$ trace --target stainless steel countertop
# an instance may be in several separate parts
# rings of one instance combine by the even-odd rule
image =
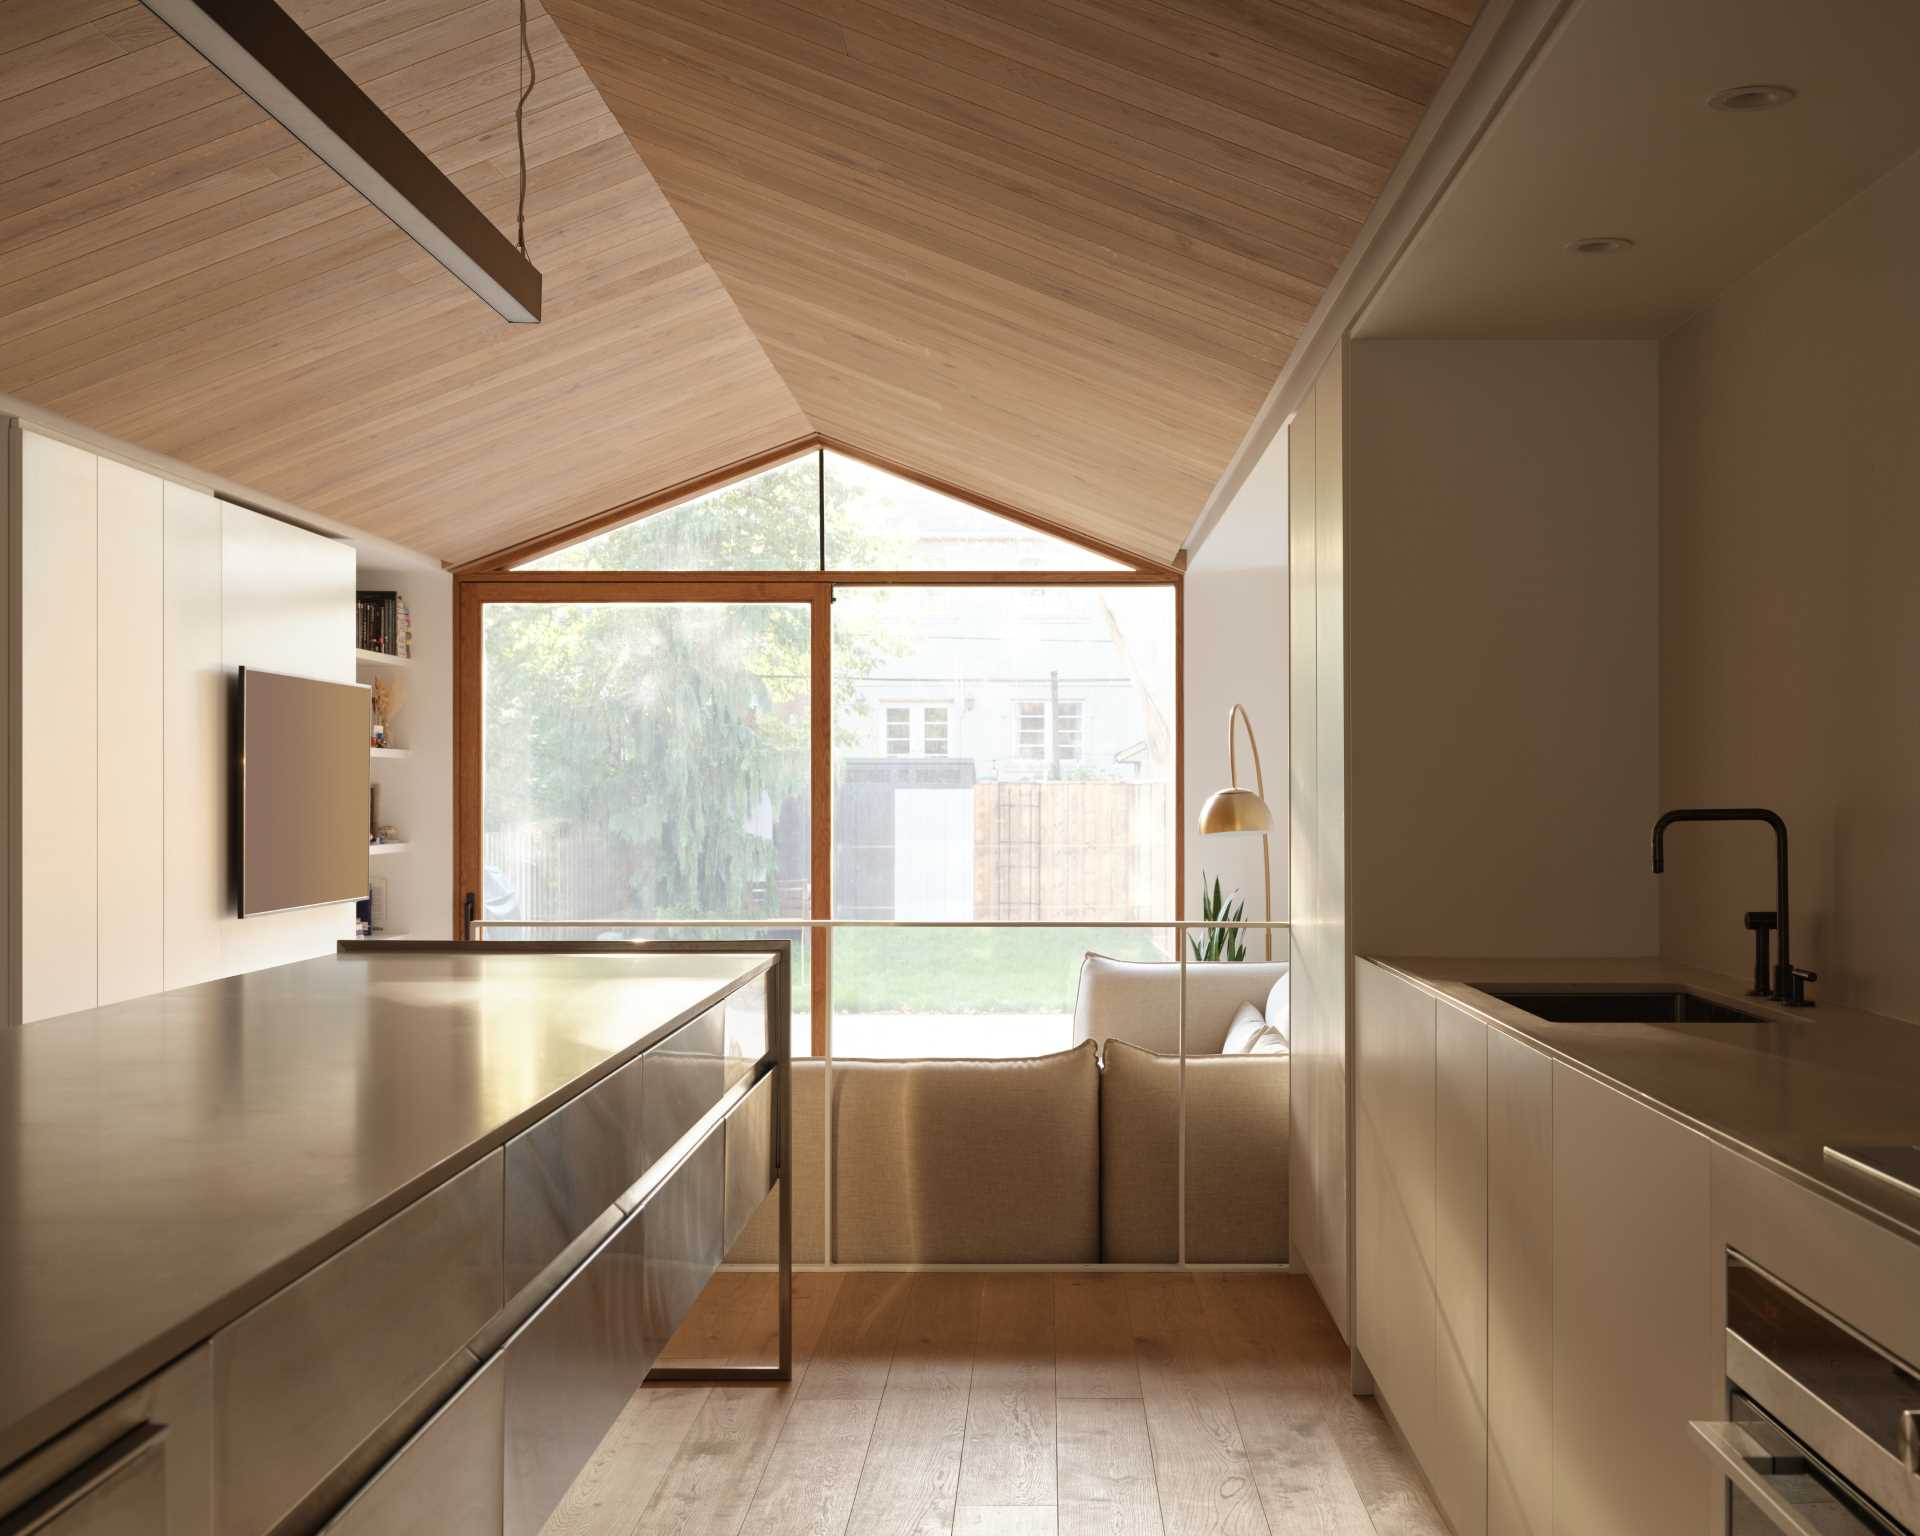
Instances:
[[[768,955],[491,955],[393,952],[334,955],[10,1029],[0,1026],[0,1467],[91,1412],[569,1099],[772,964]]]
[[[1492,1024],[1697,1129],[1722,1145],[1841,1203],[1915,1242],[1920,1242],[1920,1198],[1825,1158],[1826,1145],[1920,1142],[1920,1026],[1822,1002],[1811,1009],[1788,1009],[1745,996],[1745,982],[1656,959],[1542,960],[1377,957],[1377,962]],[[1767,1018],[1764,1023],[1561,1023],[1544,1020],[1474,989],[1473,984],[1679,984]]]

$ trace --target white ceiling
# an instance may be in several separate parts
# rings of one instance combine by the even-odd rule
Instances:
[[[1364,313],[1356,334],[1372,337],[1655,337],[1663,335],[1749,270],[1920,147],[1920,4],[1912,0],[1577,0]],[[1728,87],[1760,82],[1791,84],[1800,99],[1771,113],[1708,111],[1705,99]],[[1631,251],[1597,258],[1566,251],[1575,238],[1623,235],[1637,242]]]

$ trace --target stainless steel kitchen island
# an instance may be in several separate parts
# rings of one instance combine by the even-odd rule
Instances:
[[[779,1142],[786,1120],[789,960],[784,942],[729,944],[382,944],[0,1032],[0,1516],[66,1478],[129,1499],[159,1460],[165,1515],[124,1529],[246,1536],[271,1530],[420,1528],[409,1497],[433,1499],[445,1530],[536,1530],[633,1390],[759,1200],[778,1185],[783,1229],[791,1226]]]

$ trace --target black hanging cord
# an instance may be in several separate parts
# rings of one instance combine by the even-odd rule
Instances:
[[[524,126],[526,105],[538,77],[530,47],[526,0],[519,0],[519,26],[520,58],[516,60],[517,68],[523,65],[523,82],[516,109],[516,134],[519,156],[519,180],[517,218],[517,240],[519,252],[523,257],[527,255],[526,235],[527,161]]]

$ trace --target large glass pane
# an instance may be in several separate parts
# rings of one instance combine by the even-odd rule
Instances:
[[[1165,960],[1170,940],[1164,931],[1110,928],[1090,924],[1058,929],[1008,927],[843,929],[834,934],[832,971],[833,1053],[842,1058],[1014,1058],[1065,1051],[1077,1043],[1076,1008],[1085,957],[1092,954],[1127,960]]]
[[[840,588],[834,606],[835,909],[837,917],[948,922],[1058,921],[1078,929],[841,931],[834,948],[835,1053],[853,1055],[1028,1054],[1067,1047],[1081,961],[1090,950],[1137,959],[1171,954],[1171,936],[1156,930],[1099,930],[1104,923],[1163,920],[1173,909],[1173,594],[1167,587],[998,587]]]
[[[809,571],[820,569],[819,518],[819,455],[811,451],[794,460],[549,553],[520,567],[527,570],[716,571],[776,570]]]
[[[767,918],[767,935],[799,937],[777,921],[811,914],[809,706],[811,611],[807,604],[489,603],[484,609],[482,824],[487,916],[500,920],[590,920],[569,937],[667,937],[592,927],[592,919]],[[805,946],[796,945],[796,1015],[808,999]],[[796,1016],[796,1041],[807,1039],[805,1022]]]
[[[1015,523],[829,449],[824,455],[827,499],[827,565],[833,570],[972,571],[1039,571],[1120,570],[1127,568],[1070,542]]]

